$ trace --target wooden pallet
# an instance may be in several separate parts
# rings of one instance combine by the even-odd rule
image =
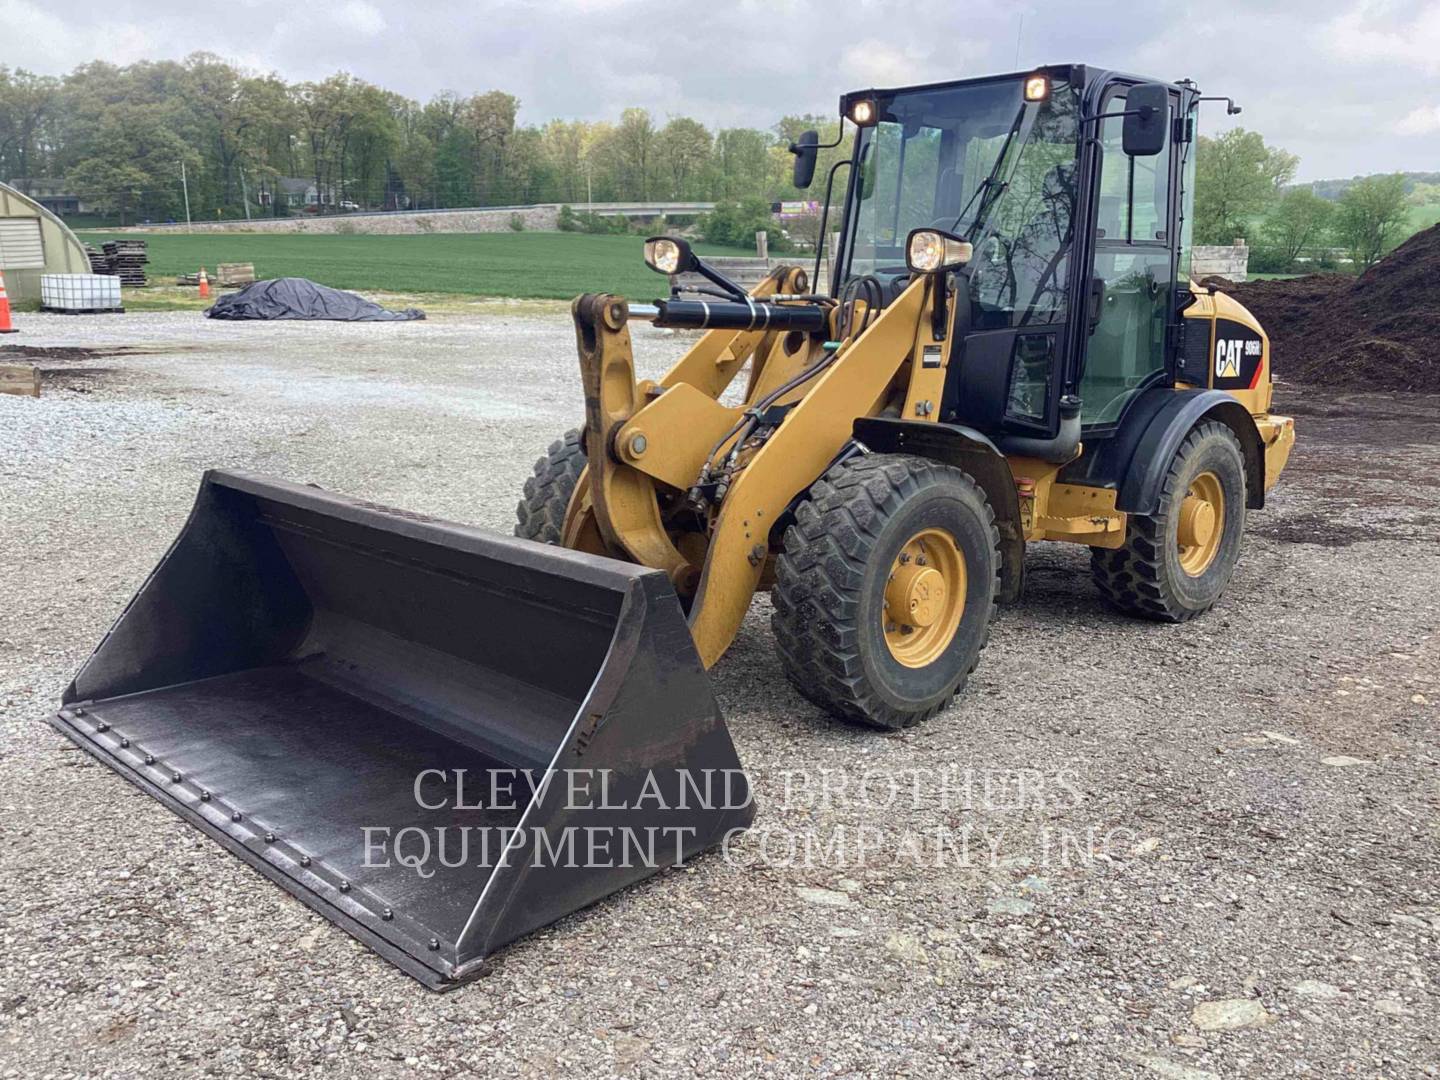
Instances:
[[[28,364],[0,364],[0,393],[26,396],[39,397],[41,390],[41,380],[39,368]]]
[[[216,280],[221,287],[237,287],[253,283],[256,279],[254,266],[251,262],[241,264],[218,264],[216,272]]]

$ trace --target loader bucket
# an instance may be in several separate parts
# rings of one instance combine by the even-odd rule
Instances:
[[[754,817],[748,786],[669,580],[656,571],[363,503],[316,489],[251,475],[211,471],[180,536],[67,690],[54,724],[62,733],[303,901],[433,989],[456,986],[506,943],[717,844]]]

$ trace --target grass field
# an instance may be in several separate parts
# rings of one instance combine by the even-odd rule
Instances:
[[[149,277],[155,284],[173,284],[175,274],[193,273],[204,265],[213,276],[217,263],[253,263],[258,277],[299,276],[338,288],[405,294],[440,293],[567,300],[582,292],[603,291],[641,298],[663,295],[666,282],[642,263],[640,237],[536,232],[518,233],[417,235],[413,236],[177,233],[166,232],[143,234],[149,242]],[[93,245],[118,234],[82,232],[81,239]],[[718,254],[742,254],[736,251],[700,248]]]
[[[1431,203],[1423,205],[1411,206],[1408,214],[1409,230],[1413,233],[1440,223],[1440,204]]]

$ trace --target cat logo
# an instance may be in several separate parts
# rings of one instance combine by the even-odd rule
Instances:
[[[1216,341],[1215,374],[1216,378],[1235,378],[1240,376],[1240,367],[1243,354],[1244,342],[1236,339]]]

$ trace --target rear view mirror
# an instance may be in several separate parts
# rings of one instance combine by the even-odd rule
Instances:
[[[1167,138],[1169,115],[1169,90],[1161,83],[1147,83],[1131,87],[1127,93],[1122,133],[1123,152],[1132,156],[1155,156],[1164,149]]]
[[[789,145],[789,152],[795,155],[792,183],[795,188],[803,190],[809,187],[813,179],[818,156],[819,135],[815,130],[808,130],[800,134],[798,141]]]

